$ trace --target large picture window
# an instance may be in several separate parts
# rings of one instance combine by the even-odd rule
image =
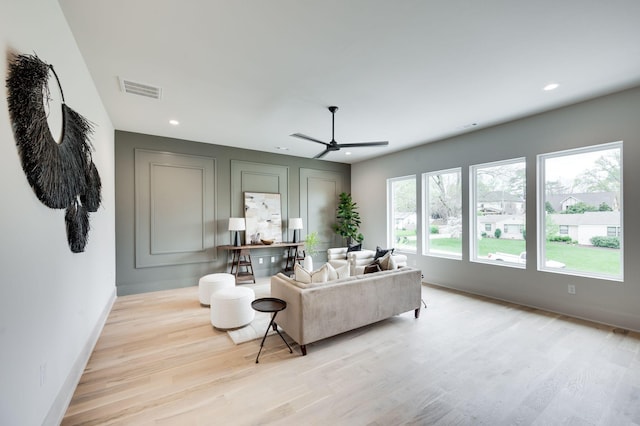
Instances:
[[[538,155],[538,223],[539,258],[539,269],[570,274],[622,280],[623,276],[622,175],[622,141],[590,147],[542,155]]]
[[[462,203],[461,170],[457,169],[427,173],[423,174],[424,207],[425,219],[423,228],[424,254],[429,255],[458,258],[462,258]]]
[[[525,240],[526,236],[525,219],[526,164],[523,158],[472,166],[470,170],[471,188],[471,205],[472,210],[470,227],[472,231],[470,241],[471,261],[488,262],[504,266],[524,267],[526,263],[526,249]]]
[[[389,245],[400,251],[416,252],[417,242],[417,224],[416,201],[416,176],[410,176],[388,179],[388,231]]]

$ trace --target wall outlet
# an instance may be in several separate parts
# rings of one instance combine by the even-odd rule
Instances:
[[[576,294],[576,290],[575,285],[568,285],[568,293],[574,295]]]
[[[275,263],[275,256],[272,256],[271,259],[271,263]]]
[[[46,382],[46,363],[44,363],[40,365],[40,387],[44,386]]]
[[[263,264],[263,258],[258,258],[258,262],[259,264]]]

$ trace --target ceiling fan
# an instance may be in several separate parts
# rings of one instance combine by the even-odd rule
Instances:
[[[335,126],[335,113],[339,108],[336,106],[329,106],[328,108],[332,115],[332,137],[331,141],[327,143],[300,133],[296,133],[289,135],[291,136],[303,139],[322,144],[326,146],[325,150],[312,158],[317,159],[322,158],[330,152],[339,150],[342,148],[365,147],[376,146],[386,146],[390,143],[388,141],[372,142],[346,143],[337,143],[334,136]]]

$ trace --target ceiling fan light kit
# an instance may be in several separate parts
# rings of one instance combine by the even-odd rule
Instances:
[[[325,145],[325,150],[312,158],[317,159],[322,158],[330,152],[338,151],[342,148],[368,147],[377,146],[386,146],[390,143],[388,141],[368,142],[346,143],[337,143],[335,139],[335,113],[338,109],[338,106],[329,106],[328,108],[332,115],[332,139],[328,143],[300,133],[293,133],[291,136]]]

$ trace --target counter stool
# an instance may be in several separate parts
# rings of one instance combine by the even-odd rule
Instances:
[[[201,277],[199,281],[199,300],[202,305],[208,306],[210,303],[211,294],[216,291],[221,289],[235,287],[235,279],[233,275],[226,273],[215,273]]]
[[[250,323],[255,318],[255,311],[251,308],[251,303],[255,298],[255,294],[253,290],[248,287],[235,287],[222,289],[214,292],[210,298],[210,314],[211,324],[218,329],[230,329],[242,327]]]

